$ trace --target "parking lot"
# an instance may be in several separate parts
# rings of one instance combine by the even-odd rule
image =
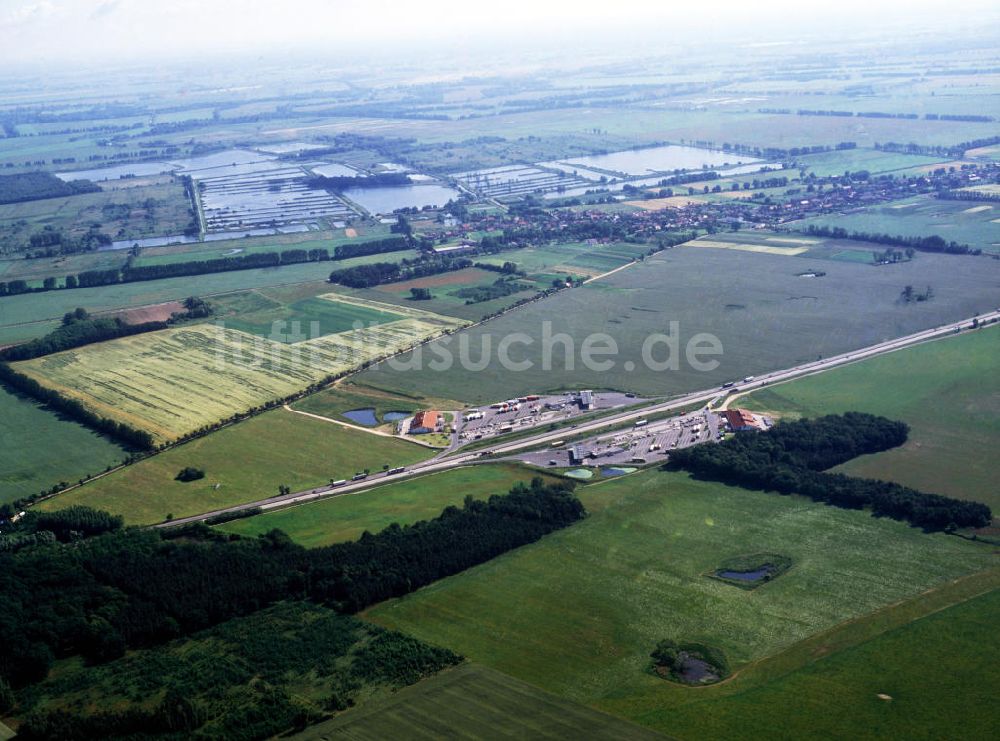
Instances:
[[[553,446],[550,450],[517,454],[516,459],[533,465],[551,467],[597,466],[631,464],[639,465],[665,462],[670,451],[703,442],[719,439],[724,429],[724,420],[719,414],[705,410],[700,410],[688,414],[636,425],[631,428],[602,435],[578,442]]]
[[[463,445],[474,441],[498,438],[516,431],[532,429],[551,424],[559,423],[597,411],[617,409],[641,403],[648,400],[617,392],[590,392],[590,405],[581,401],[581,395],[589,392],[572,392],[563,394],[539,396],[531,395],[466,410],[456,422],[458,444]]]

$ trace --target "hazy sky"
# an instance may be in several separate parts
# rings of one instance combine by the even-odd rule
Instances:
[[[996,18],[998,5],[992,0],[903,0],[836,0],[826,3],[797,0],[713,0],[701,4],[673,0],[629,0],[623,3],[589,2],[578,0],[503,0],[486,3],[473,0],[413,0],[409,2],[389,2],[385,0],[0,0],[0,63],[13,64],[82,59],[121,58],[233,51],[266,51],[293,46],[347,51],[351,48],[426,44],[466,46],[500,39],[509,34],[567,44],[584,34],[634,31],[648,36],[662,33],[665,41],[721,29],[730,33],[747,27],[756,39],[781,38],[808,26],[820,31],[850,20],[869,32],[887,17],[909,22],[931,11],[943,14],[945,20],[982,23],[984,12]]]

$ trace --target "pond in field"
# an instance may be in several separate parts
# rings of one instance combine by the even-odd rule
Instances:
[[[594,474],[592,471],[585,469],[573,469],[565,473],[566,476],[576,479],[585,480],[592,478]]]
[[[405,185],[369,188],[349,188],[344,191],[345,196],[371,213],[380,214],[389,214],[400,208],[422,208],[426,206],[443,206],[450,200],[457,198],[461,194],[455,189],[438,185]]]
[[[638,469],[631,467],[606,467],[601,469],[602,476],[611,477],[624,475],[635,472]]]
[[[383,416],[383,422],[392,422],[399,421],[408,417],[412,413],[403,411],[388,411]]]
[[[377,426],[378,422],[374,408],[363,408],[344,412],[343,416],[358,424],[366,426]]]
[[[739,165],[760,161],[753,157],[722,151],[675,145],[647,148],[648,149],[629,150],[566,160],[568,164],[637,176],[647,175],[652,173],[667,172],[679,169],[684,170],[700,169],[704,167],[718,167],[726,165]]]
[[[730,579],[742,581],[757,581],[763,579],[773,571],[773,567],[769,565],[752,571],[744,571],[722,570],[716,571],[716,576],[725,579]]]

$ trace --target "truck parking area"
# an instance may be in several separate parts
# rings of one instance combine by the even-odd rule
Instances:
[[[517,454],[516,460],[539,466],[552,467],[596,466],[629,464],[640,465],[665,462],[670,451],[700,443],[720,439],[725,430],[725,420],[719,414],[703,409],[688,414],[647,423],[640,419],[631,429],[624,429],[582,441],[556,445],[547,451],[536,451]]]
[[[497,438],[515,431],[531,429],[550,424],[559,423],[597,411],[604,411],[622,408],[647,401],[641,398],[618,392],[603,392],[581,391],[555,395],[529,395],[464,411],[455,424],[458,445],[463,445],[476,441]]]

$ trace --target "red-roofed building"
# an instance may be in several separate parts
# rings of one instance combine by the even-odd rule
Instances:
[[[730,409],[722,412],[725,419],[731,430],[735,432],[746,431],[756,431],[764,429],[763,424],[749,411],[742,409]]]
[[[442,416],[439,411],[430,410],[418,412],[409,426],[409,434],[426,434],[440,431],[443,420]]]

